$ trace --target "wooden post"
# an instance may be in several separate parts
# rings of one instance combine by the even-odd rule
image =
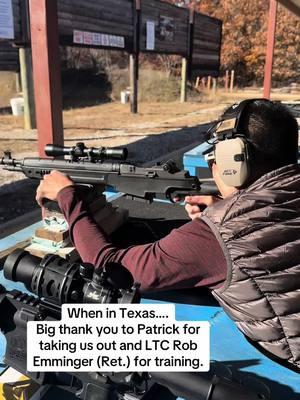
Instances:
[[[134,0],[134,35],[133,54],[130,55],[130,78],[131,94],[130,98],[131,106],[131,112],[135,114],[138,113],[138,90],[139,68],[139,63],[140,41],[140,30],[141,8],[141,0]]]
[[[229,86],[229,72],[230,71],[226,70],[225,75],[225,92],[228,92]]]
[[[233,70],[231,70],[231,74],[230,85],[230,93],[234,92],[233,91],[234,85],[234,81],[235,71]]]
[[[134,63],[133,54],[130,54],[129,57],[129,77],[130,81],[129,86],[130,84],[130,98],[131,108],[132,106],[132,102],[134,87],[134,82],[135,78],[133,65],[134,65]]]
[[[182,67],[181,86],[181,95],[180,99],[181,103],[183,103],[187,101],[187,68],[188,62],[186,58],[182,58]]]
[[[194,9],[190,9],[189,16],[189,22],[188,41],[188,45],[187,64],[187,78],[190,82],[192,80],[193,60],[194,39],[194,29],[195,13]]]
[[[16,92],[18,93],[22,92],[22,88],[21,81],[20,72],[16,72],[15,76],[16,82]]]
[[[138,113],[138,81],[137,77],[138,73],[138,60],[136,56],[137,55],[131,54],[130,57],[130,96],[131,108],[131,112],[135,114]]]
[[[210,92],[211,86],[211,76],[208,76],[207,85],[207,91]]]
[[[34,94],[33,78],[32,73],[32,66],[31,49],[27,47],[28,48],[21,47],[19,50],[19,55],[21,75],[22,88],[24,101],[24,129],[35,129],[36,127],[35,109]]]
[[[217,78],[213,78],[212,80],[213,94],[216,95],[217,87]]]
[[[200,83],[200,79],[199,75],[196,79],[195,88],[198,89]]]
[[[29,4],[30,8],[31,41],[35,98],[37,126],[38,132],[38,143],[39,153],[41,157],[45,157],[44,148],[47,143],[54,143],[59,145],[63,145],[62,97],[60,67],[58,26],[57,9],[57,0],[30,0]]]
[[[273,62],[273,58],[275,43],[276,24],[277,10],[277,0],[270,0],[269,17],[268,25],[267,42],[266,60],[265,64],[264,85],[263,94],[264,98],[270,99],[271,90],[272,74]]]

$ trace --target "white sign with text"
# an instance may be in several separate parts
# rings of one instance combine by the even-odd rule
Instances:
[[[0,39],[14,39],[14,22],[13,13],[12,0],[0,0]]]
[[[139,372],[154,371],[169,372],[173,371],[202,372],[209,370],[210,351],[209,336],[209,323],[205,321],[176,321],[175,316],[175,306],[171,304],[94,304],[69,305],[64,304],[62,308],[62,321],[30,321],[27,326],[28,334],[30,338],[27,342],[27,367],[29,371],[47,371],[84,372],[101,370],[109,372],[135,371]]]

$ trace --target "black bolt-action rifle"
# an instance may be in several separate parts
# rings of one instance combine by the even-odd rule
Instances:
[[[22,172],[30,179],[42,179],[45,174],[49,174],[52,170],[57,170],[69,176],[75,183],[110,186],[132,198],[138,198],[152,202],[154,198],[164,198],[173,202],[175,198],[180,200],[186,195],[217,195],[218,191],[214,181],[209,178],[200,181],[197,177],[191,176],[188,171],[180,170],[174,161],[169,161],[163,164],[147,168],[124,162],[107,162],[106,159],[127,160],[127,149],[93,148],[87,148],[82,142],[73,147],[64,147],[53,145],[46,145],[45,150],[46,155],[53,158],[25,158],[21,160],[13,159],[10,152],[5,152],[4,157],[0,159],[0,165],[4,165],[5,170]],[[69,159],[60,159],[55,157],[69,156]]]

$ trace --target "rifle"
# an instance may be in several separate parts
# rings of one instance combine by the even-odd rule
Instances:
[[[200,180],[196,177],[190,175],[188,171],[180,170],[172,159],[164,164],[146,168],[125,162],[105,162],[105,159],[126,160],[128,153],[126,148],[121,149],[99,148],[88,148],[82,143],[78,143],[73,147],[65,147],[54,145],[46,145],[45,150],[46,155],[53,158],[26,158],[19,160],[12,158],[11,152],[5,152],[4,157],[0,158],[0,165],[4,165],[6,170],[24,173],[30,179],[43,179],[44,174],[49,174],[52,170],[57,170],[69,176],[75,183],[95,185],[110,186],[132,198],[142,199],[151,202],[156,198],[164,198],[173,202],[187,195],[218,195],[218,190],[212,178]],[[69,156],[69,159],[58,159],[63,156]]]
[[[5,336],[7,344],[4,362],[41,385],[48,385],[59,386],[63,391],[71,393],[83,400],[122,400],[126,399],[135,400],[171,400],[175,399],[174,395],[182,397],[188,400],[230,400],[234,399],[245,400],[254,400],[258,398],[258,394],[232,380],[212,363],[210,373],[143,373],[127,372],[121,373],[89,372],[81,373],[27,372],[26,361],[27,321],[50,321],[61,320],[61,304],[66,303],[134,303],[140,302],[139,285],[133,282],[131,274],[123,267],[117,264],[108,264],[102,269],[95,270],[91,264],[84,264],[70,263],[56,255],[49,254],[42,259],[36,257],[21,249],[16,249],[8,256],[3,267],[5,277],[16,282],[23,282],[28,290],[37,296],[33,296],[16,290],[8,291],[0,284],[0,330]]]

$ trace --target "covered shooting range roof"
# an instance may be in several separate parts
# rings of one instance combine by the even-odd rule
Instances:
[[[295,14],[300,17],[300,0],[278,0],[279,4],[280,3],[288,9]]]

